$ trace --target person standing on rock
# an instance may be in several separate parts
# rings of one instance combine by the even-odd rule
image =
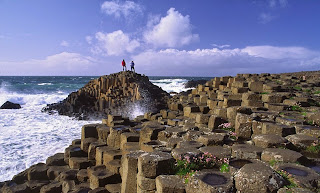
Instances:
[[[124,71],[128,70],[126,68],[126,64],[124,58],[122,62],[123,71],[126,70]]]
[[[131,71],[135,72],[135,67],[134,69],[135,64],[132,60],[131,63]]]

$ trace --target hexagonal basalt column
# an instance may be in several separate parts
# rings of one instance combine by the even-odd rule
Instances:
[[[300,153],[292,150],[287,149],[273,148],[268,148],[263,151],[261,156],[261,160],[268,162],[272,160],[278,161],[281,162],[290,162],[292,163],[299,162],[303,161],[304,156]]]
[[[232,149],[232,156],[239,159],[260,159],[263,149],[259,147],[253,145],[243,144],[236,144],[231,147]]]
[[[208,193],[229,192],[234,192],[235,188],[234,187],[233,178],[230,174],[218,172],[219,171],[209,170],[201,170],[203,171],[197,172],[190,178],[189,183],[186,184],[186,192],[189,193],[195,193],[204,192]]]
[[[285,147],[288,143],[288,142],[285,138],[278,135],[272,134],[258,134],[260,135],[255,135],[253,138],[253,142],[254,142],[256,146],[264,148],[277,147]]]
[[[185,193],[185,185],[182,178],[180,176],[174,175],[161,175],[156,178],[156,187],[157,193],[166,193],[170,192],[179,193]]]
[[[122,173],[122,179],[121,192],[126,193],[136,192],[137,190],[137,179],[138,161],[138,157],[145,152],[141,151],[135,151],[133,152],[132,152],[123,156],[121,161]]]
[[[129,131],[129,129],[127,127],[123,126],[114,126],[116,127],[111,127],[110,130],[110,134],[108,136],[107,141],[107,145],[111,147],[120,148],[121,134]]]
[[[157,140],[159,132],[164,130],[165,128],[164,126],[159,123],[154,121],[150,121],[150,122],[145,123],[143,127],[140,132],[140,137],[139,142],[141,143],[148,142],[152,140]]]
[[[276,166],[276,170],[281,170],[291,175],[297,185],[301,187],[312,189],[319,187],[320,179],[320,175],[313,170],[307,167],[301,165],[290,163],[283,163],[285,164],[280,164]]]
[[[93,189],[100,187],[103,187],[108,184],[113,184],[121,182],[121,180],[120,175],[116,174],[113,173],[107,170],[99,170],[92,173],[89,179],[90,183],[90,188]]]
[[[273,169],[266,165],[261,163],[253,163],[251,164],[247,164],[240,169],[235,175],[235,184],[237,191],[241,192],[252,193],[258,193],[256,192],[264,193],[275,192],[279,189],[285,185],[285,180],[276,172]]]
[[[155,190],[155,179],[158,175],[165,174],[170,174],[171,170],[171,166],[174,164],[174,160],[170,153],[158,152],[153,152],[151,153],[144,153],[140,155],[138,159],[137,192],[151,191]]]

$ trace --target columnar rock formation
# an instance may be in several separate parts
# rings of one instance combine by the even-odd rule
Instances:
[[[154,193],[185,192],[189,193],[204,192],[291,192],[318,192],[320,187],[320,170],[319,153],[307,151],[310,146],[319,147],[320,127],[320,78],[313,72],[309,77],[292,74],[271,75],[267,74],[240,74],[235,77],[218,77],[209,81],[204,85],[199,85],[188,95],[177,95],[171,98],[168,102],[169,109],[163,109],[159,112],[147,113],[132,120],[120,116],[110,115],[99,124],[85,125],[82,129],[81,139],[74,140],[64,153],[57,154],[47,159],[46,164],[37,164],[15,176],[11,181],[1,184],[3,192],[39,192],[43,193],[56,192],[112,192],[135,193],[133,192]],[[189,155],[196,155],[201,156],[210,152],[218,158],[230,158],[230,171],[223,173],[216,169],[202,170],[191,176],[188,183],[183,183],[183,179],[173,173],[172,167],[177,159]],[[235,129],[235,135],[227,129],[222,127],[221,124],[227,125]],[[285,173],[290,174],[289,178],[281,174]],[[293,180],[295,185],[288,186]]]
[[[129,71],[125,71],[98,78],[91,81],[76,92],[71,93],[67,98],[59,103],[51,104],[44,108],[44,111],[48,111],[57,110],[61,115],[75,116],[79,118],[98,117],[102,117],[108,114],[120,114],[124,116],[131,116],[133,111],[138,110],[143,112],[152,111],[156,111],[166,107],[166,102],[168,95],[165,91],[149,82],[148,77]]]

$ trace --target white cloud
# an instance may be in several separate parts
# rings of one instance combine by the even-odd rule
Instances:
[[[282,7],[283,8],[287,6],[288,5],[288,1],[286,0],[269,0],[269,1],[268,3],[270,8]]]
[[[86,36],[85,38],[88,44],[92,44],[92,38],[93,40],[92,36]]]
[[[285,58],[292,59],[306,59],[316,57],[319,53],[320,52],[313,51],[303,47],[285,47],[265,46],[248,46],[242,50],[252,56],[264,58],[273,59],[287,59]]]
[[[46,57],[44,60],[30,60],[34,63],[39,64],[43,63],[45,66],[46,67],[57,67],[62,66],[66,68],[67,69],[72,69],[75,67],[87,67],[91,65],[94,60],[93,58],[86,56],[82,56],[82,55],[78,53],[63,52],[61,53]]]
[[[72,75],[87,74],[91,67],[97,64],[97,61],[91,57],[82,55],[78,53],[63,52],[55,55],[48,56],[44,59],[34,59],[18,62],[8,62],[0,61],[0,66],[6,70],[1,71],[1,75]]]
[[[215,47],[222,49],[230,47],[230,45],[226,44],[225,45],[211,44],[214,48]]]
[[[157,14],[159,15],[149,14],[148,17],[147,28],[150,29],[152,28],[160,22],[161,16],[162,15]]]
[[[67,47],[69,46],[69,43],[67,41],[63,40],[60,44],[60,46]]]
[[[286,7],[288,5],[288,1],[286,0],[279,0],[279,3],[281,7]]]
[[[129,19],[138,15],[142,15],[143,13],[143,7],[140,5],[132,1],[126,1],[122,3],[123,2],[117,1],[106,1],[101,5],[101,9],[104,13],[108,15],[112,15],[117,18],[119,18],[123,16],[125,19]]]
[[[110,33],[97,32],[95,35],[96,41],[97,39],[97,44],[94,46],[92,51],[97,54],[118,56],[127,53],[131,53],[135,51],[135,49],[139,47],[140,45],[139,41],[138,41],[134,39],[130,39],[129,35],[126,34],[121,31],[123,30],[120,30]]]
[[[133,57],[137,66],[137,69],[149,75],[169,75],[184,76],[188,75],[193,76],[213,76],[234,75],[238,73],[256,73],[269,72],[273,73],[308,70],[317,70],[320,63],[320,52],[314,51],[301,47],[286,47],[264,46],[251,46],[241,49],[225,49],[221,50],[216,48],[210,49],[199,49],[190,51],[173,49],[167,49],[159,51],[150,50]]]
[[[264,9],[268,9],[266,10],[265,10],[258,15],[258,22],[264,24],[268,23],[277,18],[278,16],[279,18],[279,14],[277,14],[277,13],[279,9],[288,7],[288,0],[267,0],[265,1],[261,1]],[[255,2],[256,4],[256,1]]]
[[[260,17],[258,18],[260,23],[264,24],[268,23],[274,19],[275,19],[275,16],[271,15],[273,14],[267,13],[262,13],[258,16]]]
[[[199,34],[192,34],[192,26],[188,15],[184,16],[173,8],[170,8],[167,12],[167,16],[161,18],[158,24],[153,26],[148,30],[144,34],[144,38],[146,42],[157,47],[168,47],[172,48],[174,47],[178,47],[190,44],[192,42],[199,40]],[[154,23],[155,20],[151,21],[153,22],[149,22],[149,28],[151,23]]]

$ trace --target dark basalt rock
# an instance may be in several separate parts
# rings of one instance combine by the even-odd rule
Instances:
[[[66,99],[58,103],[50,104],[42,110],[51,113],[57,112],[62,115],[72,116],[80,119],[101,118],[108,114],[117,114],[126,117],[134,118],[132,113],[137,109],[141,112],[149,112],[158,111],[167,107],[167,101],[169,94],[164,91],[159,87],[152,84],[147,76],[141,75],[130,71],[127,71],[103,76],[99,78],[92,80],[79,90],[70,94]]]
[[[209,80],[192,80],[188,81],[185,85],[185,88],[192,88],[196,87],[200,84],[204,84]]]
[[[0,108],[1,109],[20,109],[21,108],[20,104],[13,103],[9,101],[6,101]]]

